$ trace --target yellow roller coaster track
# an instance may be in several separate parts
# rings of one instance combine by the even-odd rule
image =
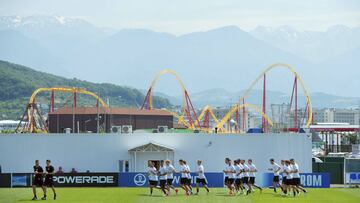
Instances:
[[[219,132],[225,132],[226,134],[227,130],[225,129],[224,128],[224,124],[231,118],[232,114],[236,112],[237,111],[241,110],[241,108],[246,107],[246,108],[250,108],[256,111],[264,118],[265,118],[270,125],[273,126],[273,122],[272,121],[267,115],[263,113],[261,109],[260,109],[255,105],[247,103],[243,104],[237,104],[231,108],[231,109],[224,117],[216,126]]]
[[[207,111],[209,111],[209,112],[211,116],[217,125],[219,122],[219,121],[217,117],[215,115],[211,106],[207,105],[203,108],[203,109],[199,116],[198,115],[198,120],[201,121]]]
[[[36,127],[36,123],[34,122],[33,113],[34,110],[30,108],[34,106],[36,97],[39,93],[44,92],[61,92],[78,93],[92,96],[93,97],[104,107],[108,107],[108,106],[99,96],[94,93],[91,92],[84,89],[72,87],[51,87],[49,88],[39,88],[33,92],[29,99],[28,107],[27,108],[27,112],[29,127],[30,128],[29,130],[30,132],[34,132]]]
[[[308,106],[308,117],[306,125],[307,128],[309,128],[312,122],[312,111],[313,113],[312,106],[310,96],[308,93],[307,89],[305,87],[304,83],[301,78],[292,66],[289,65],[284,63],[277,63],[272,65],[271,65],[264,70],[254,81],[250,86],[245,92],[243,96],[241,97],[239,101],[243,101],[242,100],[247,98],[252,90],[259,80],[261,80],[265,74],[266,74],[270,71],[275,68],[285,68],[289,70],[297,79],[299,81],[306,98],[306,103]]]
[[[183,99],[183,108],[185,105],[185,93],[186,89],[185,85],[180,77],[174,70],[169,69],[165,69],[161,71],[160,71],[153,80],[150,87],[152,92],[157,82],[160,78],[162,76],[166,74],[170,74],[174,76],[180,85],[182,89]],[[151,93],[149,99],[149,106],[150,110],[153,109],[153,102],[152,93]]]
[[[186,89],[185,85],[180,77],[174,70],[168,69],[163,69],[165,70],[160,71],[153,80],[150,86],[149,103],[149,109],[152,110],[153,108],[153,93],[157,82],[163,75],[168,74],[175,76],[175,77],[179,84],[181,88],[182,94],[182,110],[181,115],[178,114],[174,112],[168,111],[171,113],[178,119],[178,123],[183,125],[191,129],[195,129],[195,125],[191,125],[184,119],[185,115],[186,97],[185,93],[189,94]]]

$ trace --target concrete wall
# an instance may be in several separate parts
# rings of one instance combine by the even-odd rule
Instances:
[[[276,160],[294,158],[299,164],[301,172],[311,172],[312,168],[311,161],[311,139],[305,134],[255,134],[233,135],[207,134],[163,134],[136,133],[132,134],[19,134],[0,134],[0,162],[3,172],[31,172],[34,160],[38,158],[43,166],[46,159],[51,159],[55,168],[62,166],[67,172],[74,166],[78,171],[105,172],[119,172],[119,160],[130,160],[130,162],[134,162],[133,155],[127,150],[152,142],[167,146],[168,147],[174,149],[173,159],[177,160],[181,158],[187,160],[190,165],[191,169],[195,169],[196,160],[200,159],[204,160],[205,170],[209,172],[218,172],[223,170],[225,157],[246,159],[251,158],[253,159],[260,172],[265,172],[269,165],[268,158],[275,158]],[[137,171],[144,171],[146,159],[156,159],[158,155],[152,157],[152,153],[143,153],[145,156],[137,156],[138,167]],[[134,169],[134,163],[129,163],[132,169]],[[174,166],[178,167],[177,162]]]

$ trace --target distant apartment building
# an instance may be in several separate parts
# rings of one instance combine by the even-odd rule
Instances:
[[[323,109],[314,109],[313,111],[313,115],[314,123],[348,123],[351,125],[359,125],[360,113],[359,109],[342,109],[330,108],[327,108]]]

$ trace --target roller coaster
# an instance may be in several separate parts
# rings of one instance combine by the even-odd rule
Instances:
[[[174,76],[181,87],[182,93],[182,110],[179,114],[172,112],[174,116],[178,119],[178,123],[183,125],[188,128],[194,130],[201,130],[207,132],[211,132],[213,128],[220,133],[228,133],[233,132],[230,126],[230,121],[234,113],[235,115],[236,124],[235,127],[235,132],[241,132],[240,128],[242,128],[242,132],[245,132],[246,124],[245,120],[247,108],[253,110],[262,116],[262,131],[266,133],[269,129],[269,125],[273,127],[273,122],[266,113],[266,77],[269,72],[276,68],[284,68],[290,71],[290,73],[294,76],[294,80],[290,102],[289,114],[291,112],[294,105],[294,119],[293,127],[282,130],[286,131],[299,132],[303,122],[306,120],[305,127],[308,128],[312,122],[312,106],[310,97],[301,78],[294,68],[287,64],[281,63],[276,63],[268,67],[252,82],[250,86],[240,98],[238,103],[232,106],[227,114],[220,120],[215,115],[212,107],[208,105],[203,108],[199,116],[198,117],[196,111],[194,108],[187,90],[179,75],[173,70],[167,69],[160,71],[153,80],[147,92],[141,109],[146,109],[153,110],[153,101],[152,97],[155,86],[160,77],[166,74],[170,74]],[[249,96],[255,85],[263,79],[262,109],[253,104],[245,103],[245,99]],[[298,82],[300,84],[306,99],[306,106],[304,116],[299,123],[298,114]],[[212,119],[215,124],[212,128],[210,125],[210,119]],[[240,125],[240,112],[242,112],[242,125]],[[227,122],[227,128],[224,126]]]
[[[40,132],[48,132],[47,125],[46,121],[44,120],[40,111],[35,102],[36,101],[36,97],[39,93],[44,92],[51,92],[51,103],[50,112],[54,112],[55,100],[55,93],[60,92],[71,93],[73,97],[73,107],[76,108],[77,106],[77,94],[83,94],[93,96],[96,100],[96,106],[100,104],[104,107],[108,107],[106,103],[98,96],[94,93],[80,88],[57,87],[53,87],[49,88],[40,88],[34,91],[30,97],[24,113],[15,131],[20,133],[25,132],[35,133]]]
[[[289,113],[294,112],[294,121],[293,126],[282,130],[286,131],[299,132],[302,126],[308,128],[312,122],[312,107],[310,97],[301,78],[294,68],[287,64],[281,63],[276,63],[268,67],[263,71],[259,75],[251,84],[250,86],[239,99],[239,102],[231,106],[229,110],[222,119],[217,118],[212,107],[208,105],[204,107],[198,117],[197,111],[194,107],[189,94],[181,78],[174,70],[168,69],[164,69],[158,73],[151,83],[144,100],[141,109],[154,110],[153,99],[153,94],[157,81],[163,76],[168,74],[174,76],[181,88],[182,98],[181,110],[178,112],[168,111],[177,119],[178,125],[188,129],[206,132],[229,133],[237,133],[246,132],[246,115],[249,109],[254,111],[260,115],[262,119],[262,132],[269,132],[269,127],[274,126],[273,122],[267,114],[266,107],[266,86],[267,74],[272,70],[276,68],[284,68],[290,71],[294,78],[290,103]],[[60,92],[71,93],[73,98],[73,108],[77,107],[77,94],[82,94],[89,95],[95,98],[97,108],[100,104],[104,107],[108,107],[106,103],[98,96],[94,93],[80,88],[56,87],[50,88],[40,88],[34,91],[30,98],[25,111],[15,132],[29,132],[33,133],[40,132],[48,132],[47,125],[42,116],[35,102],[36,96],[42,92],[51,92],[51,103],[50,112],[54,112],[54,104],[55,92]],[[248,97],[253,89],[262,79],[262,108],[250,103],[244,103]],[[300,122],[298,116],[298,84],[299,82],[306,99],[306,106],[304,115]],[[231,126],[231,120],[235,125],[235,130]],[[240,125],[240,114],[242,114],[242,122]],[[235,113],[235,121],[232,119]]]

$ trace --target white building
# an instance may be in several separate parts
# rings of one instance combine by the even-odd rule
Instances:
[[[234,159],[240,158],[245,159],[252,158],[260,172],[267,172],[270,157],[276,160],[295,158],[301,167],[301,172],[312,172],[312,166],[311,160],[312,154],[311,136],[307,134],[232,134],[228,135],[220,134],[182,134],[158,133],[154,134],[148,133],[135,133],[131,134],[0,134],[0,163],[3,172],[8,173],[13,172],[17,173],[32,172],[34,160],[39,159],[43,166],[46,159],[51,159],[55,168],[62,166],[66,173],[72,168],[76,168],[80,173],[88,170],[92,172],[142,172],[146,170],[147,160],[159,161],[167,158],[174,162],[175,167],[179,167],[177,162],[180,158],[187,160],[194,170],[197,158],[203,160],[207,172],[221,172],[223,169],[225,156]]]

